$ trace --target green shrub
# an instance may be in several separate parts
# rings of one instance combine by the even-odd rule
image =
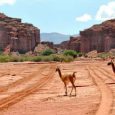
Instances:
[[[37,62],[38,62],[42,61],[42,57],[38,56],[37,56],[33,58],[32,61]]]
[[[0,62],[9,62],[11,59],[12,58],[8,55],[0,55]]]
[[[42,56],[42,61],[49,62],[49,61],[53,61],[53,60],[52,56]]]
[[[84,55],[85,54],[81,52],[77,52],[77,57],[80,57]]]
[[[10,62],[20,62],[20,57],[14,57],[10,56]]]
[[[41,51],[41,55],[46,56],[53,54],[55,52],[51,49],[48,49],[44,50],[42,53]]]
[[[21,56],[9,56],[11,57],[10,61],[13,62],[18,62],[31,61],[33,60],[33,57],[31,56],[27,56],[23,55]]]
[[[23,50],[19,50],[19,52],[18,50],[19,54],[25,54],[27,52]]]
[[[52,57],[53,61],[64,62],[70,62],[74,60],[73,56],[69,56],[68,54],[68,56],[62,55],[53,54]]]
[[[62,55],[54,54],[46,56],[28,56],[22,55],[18,56],[6,55],[1,54],[3,55],[0,55],[0,62],[17,62],[32,61],[37,62],[44,61],[46,62],[53,61],[63,62],[61,61],[65,62],[69,62],[74,60],[75,59],[71,56],[67,55],[68,56]]]
[[[59,61],[60,63],[62,60],[63,62],[62,57],[61,55],[54,54],[50,55],[52,56],[53,61]]]
[[[104,53],[106,52],[98,54],[98,58],[99,56],[100,58],[105,59],[109,57],[110,56],[112,55],[109,53]]]
[[[71,56],[67,55],[69,56],[64,56],[63,61],[65,62],[69,62],[74,61],[74,60],[73,56]]]
[[[69,56],[76,57],[77,55],[76,51],[72,50],[65,50],[64,53],[65,56]]]

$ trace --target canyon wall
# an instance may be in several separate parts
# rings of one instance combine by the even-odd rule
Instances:
[[[110,50],[115,48],[115,19],[111,19],[113,20],[109,20],[97,25],[92,26],[91,28],[85,29],[85,30],[80,32],[80,36],[74,37],[70,37],[70,40],[65,42],[62,42],[60,45],[61,48],[66,49],[70,49],[78,51],[87,53],[88,52],[93,50],[97,50],[99,52],[106,52]]]
[[[2,13],[0,13],[0,49],[3,49],[10,45],[11,51],[28,52],[26,51],[34,50],[35,46],[39,43],[40,43],[40,31],[36,26],[35,28],[32,24],[24,23],[21,22],[21,19],[16,18],[12,18],[7,16]]]
[[[91,28],[85,30],[80,32],[81,40],[81,51],[86,52],[88,52],[93,50],[97,50],[98,52],[109,51],[110,49],[114,49],[115,47],[115,20],[109,20],[107,21],[106,21],[101,24],[92,26]]]

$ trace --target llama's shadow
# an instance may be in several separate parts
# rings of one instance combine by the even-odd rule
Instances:
[[[57,97],[63,98],[64,97],[76,97],[76,95],[58,95]]]
[[[67,95],[58,95],[55,97],[67,97]]]

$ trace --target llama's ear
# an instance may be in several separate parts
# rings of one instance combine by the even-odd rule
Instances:
[[[112,56],[111,58],[111,62],[113,62]]]
[[[111,62],[114,62],[114,59],[111,59]]]
[[[55,67],[58,68],[59,68],[59,66]]]

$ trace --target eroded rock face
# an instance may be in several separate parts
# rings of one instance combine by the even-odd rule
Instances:
[[[70,40],[62,42],[62,43],[57,46],[61,48],[61,49],[65,49],[70,50],[80,51],[81,44],[80,37],[80,36],[75,37],[71,36],[70,39]]]
[[[41,44],[46,45],[50,48],[53,49],[54,49],[54,45],[53,42],[43,41],[42,40]]]
[[[68,44],[68,49],[79,51],[80,51],[81,44],[80,37],[81,36],[73,37],[71,36],[69,41]]]
[[[81,51],[86,52],[92,51],[93,50],[97,50],[98,52],[109,51],[111,49],[115,48],[115,20],[110,20],[106,21],[101,24],[92,26],[91,28],[85,30],[80,32],[81,38]]]
[[[1,13],[0,14],[0,48],[3,49],[7,47],[9,44],[11,48],[11,51],[17,51],[21,52],[19,51],[25,52],[29,51],[34,50],[35,46],[39,43],[40,43],[40,30],[32,25],[32,24],[25,23],[21,23],[21,19],[16,18],[12,18],[5,15]]]
[[[85,30],[80,32],[80,36],[74,37],[70,37],[70,40],[65,42],[62,42],[59,46],[64,49],[70,49],[78,51],[84,52],[86,53],[91,51],[96,50],[99,52],[104,52],[108,51],[112,49],[115,49],[115,19],[111,20],[109,20],[104,22],[101,24],[92,26],[91,28]]]
[[[57,45],[56,47],[58,47],[62,49],[68,49],[68,42],[70,41],[63,41],[62,43]]]

